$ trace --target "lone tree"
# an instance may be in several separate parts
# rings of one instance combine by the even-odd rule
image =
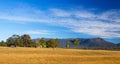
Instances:
[[[66,48],[69,48],[70,46],[70,41],[68,39],[66,42]]]
[[[48,39],[47,46],[48,47],[50,47],[55,48],[59,46],[59,39],[50,39],[49,41]]]
[[[76,48],[79,46],[79,41],[76,37],[74,40],[73,38],[73,42]]]

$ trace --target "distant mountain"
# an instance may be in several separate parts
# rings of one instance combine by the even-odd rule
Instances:
[[[108,42],[101,38],[93,38],[91,39],[78,39],[81,41],[81,45],[79,46],[83,47],[94,48],[109,48],[116,47],[116,44],[109,42]]]
[[[79,48],[100,48],[101,49],[101,48],[104,48],[105,49],[105,48],[113,48],[119,46],[116,44],[104,40],[104,39],[101,38],[78,38],[79,41],[80,41],[80,45],[79,45]],[[73,40],[74,38],[66,38],[66,39],[60,39],[60,47],[63,47],[63,48],[66,47],[66,40],[69,40],[70,41],[70,48],[74,48]],[[46,38],[46,40],[49,40],[49,38]],[[36,39],[34,39],[34,42]],[[120,45],[120,44],[119,45]]]
[[[119,43],[116,45],[120,47],[120,43]]]
[[[78,39],[80,42],[80,46],[78,47],[83,48],[109,48],[116,47],[116,44],[109,42],[108,42],[101,38],[85,38],[87,39],[83,38],[78,38]],[[66,39],[60,39],[61,45],[62,47],[66,47],[65,46]],[[68,39],[66,40],[70,40],[71,44],[71,47],[74,47],[74,45],[72,41],[74,39]]]
[[[117,44],[120,45],[120,43]]]

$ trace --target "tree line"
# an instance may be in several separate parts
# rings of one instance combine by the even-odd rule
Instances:
[[[0,42],[0,46],[4,46],[13,47],[30,47],[43,48],[53,48],[60,47],[60,40],[56,38],[57,39],[51,39],[47,40],[44,38],[40,38],[34,41],[32,40],[29,34],[25,34],[20,36],[18,35],[14,35],[16,34],[13,35],[6,40],[6,42],[2,41]],[[79,40],[75,38],[76,39],[73,39],[74,46],[77,48],[79,45]],[[66,45],[65,43],[66,48],[69,48],[70,46],[70,41],[68,40],[66,40]]]

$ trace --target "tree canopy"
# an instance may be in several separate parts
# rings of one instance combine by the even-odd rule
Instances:
[[[73,38],[73,42],[76,48],[79,46],[79,41],[76,37],[74,40]]]
[[[55,48],[59,46],[59,39],[50,39],[49,41],[48,39],[47,46],[48,47],[50,47]]]

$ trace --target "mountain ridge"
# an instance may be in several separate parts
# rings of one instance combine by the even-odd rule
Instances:
[[[117,46],[119,45],[111,42],[109,42],[101,38],[76,38],[79,40],[80,44],[78,47],[79,48],[95,48],[100,49],[98,48],[102,49],[113,48],[119,47]],[[75,38],[59,38],[61,39],[57,38],[60,40],[60,46],[59,47],[65,48],[66,46],[66,41],[69,40],[70,42],[70,48],[74,48],[73,39]],[[49,39],[56,39],[54,38],[45,38],[47,42]],[[33,39],[33,41],[36,41],[38,39]]]

